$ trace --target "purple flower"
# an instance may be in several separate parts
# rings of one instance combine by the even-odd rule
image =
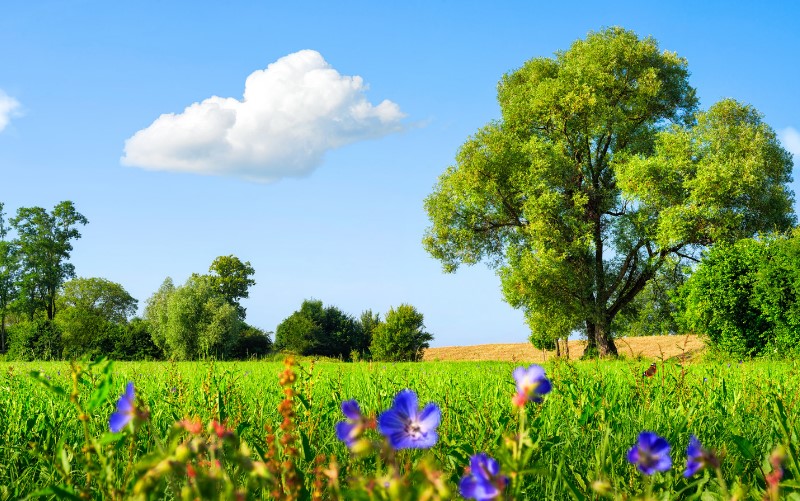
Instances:
[[[496,460],[484,453],[480,453],[470,457],[470,466],[463,476],[459,485],[460,494],[465,498],[479,500],[477,501],[498,499],[508,482],[508,477],[499,474],[501,470]]]
[[[652,432],[644,431],[639,434],[637,443],[628,451],[627,458],[630,463],[635,464],[640,471],[646,475],[651,475],[657,471],[668,471],[671,467],[670,446],[666,439]]]
[[[512,374],[516,382],[517,394],[513,397],[512,402],[521,408],[527,401],[542,402],[542,396],[550,392],[552,388],[550,381],[546,377],[544,369],[540,365],[532,364],[526,369],[523,367],[517,367]]]
[[[441,417],[439,407],[433,403],[429,403],[420,411],[418,407],[417,395],[411,389],[404,389],[398,393],[394,400],[392,407],[380,415],[378,419],[378,426],[380,433],[386,437],[390,445],[395,449],[418,448],[422,449],[431,447],[438,441],[438,436],[435,430],[439,425]]]
[[[117,403],[117,410],[110,416],[109,423],[110,431],[116,433],[121,431],[133,419],[136,414],[134,384],[133,382],[129,382],[126,387],[125,393],[120,397]]]
[[[686,469],[683,476],[687,478],[692,476],[705,467],[719,468],[719,461],[714,453],[703,448],[696,436],[691,435],[687,450],[687,458]]]
[[[336,424],[336,430],[337,438],[342,441],[350,448],[361,435],[364,431],[365,423],[358,404],[356,400],[347,400],[342,402],[341,407],[343,413],[348,421],[343,421]]]

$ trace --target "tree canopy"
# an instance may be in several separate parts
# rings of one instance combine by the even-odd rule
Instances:
[[[431,222],[423,241],[426,250],[442,262],[447,272],[483,261],[497,269],[505,300],[525,312],[532,330],[561,338],[578,329],[587,334],[589,353],[617,354],[610,327],[616,315],[637,296],[661,267],[674,260],[697,259],[701,250],[714,242],[735,240],[762,231],[786,229],[793,224],[792,195],[786,185],[791,179],[792,160],[758,112],[750,106],[727,99],[698,114],[695,90],[689,85],[687,61],[672,52],[660,50],[656,41],[617,27],[590,34],[553,58],[536,57],[503,77],[497,88],[502,118],[483,127],[460,148],[454,165],[446,170],[424,204]]]
[[[16,242],[21,258],[19,293],[20,309],[24,310],[32,321],[37,310],[44,309],[48,320],[52,321],[56,314],[56,297],[59,289],[66,280],[75,276],[74,266],[68,261],[72,250],[72,241],[81,238],[77,225],[87,225],[87,219],[77,211],[71,201],[62,201],[49,213],[41,207],[19,208],[16,216],[10,222],[17,234]]]

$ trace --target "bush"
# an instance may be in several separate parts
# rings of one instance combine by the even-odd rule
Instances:
[[[429,347],[429,342],[433,339],[432,335],[424,331],[423,316],[413,306],[406,304],[401,304],[397,309],[391,308],[387,314],[384,321],[374,329],[371,347],[371,353],[374,360],[385,361],[421,361],[425,349]]]
[[[738,357],[771,355],[786,356],[797,352],[800,341],[800,242],[800,234],[796,231],[790,238],[785,236],[770,236],[757,239],[745,239],[730,245],[721,244],[712,248],[679,292],[678,302],[682,310],[679,319],[684,328],[706,335],[712,349]]]
[[[322,301],[310,299],[303,302],[300,309],[285,319],[276,329],[275,348],[280,351],[286,351],[305,356],[316,355],[349,360],[353,351],[363,356],[368,350],[365,334],[359,323],[351,316],[344,313],[335,306],[324,308]]]
[[[9,345],[8,358],[14,360],[54,360],[62,358],[62,335],[58,325],[51,321],[44,319],[34,319],[36,320],[17,323],[8,329]]]
[[[230,354],[232,358],[243,360],[254,357],[262,357],[272,352],[273,344],[269,336],[269,333],[256,327],[245,324],[242,329],[236,345]]]

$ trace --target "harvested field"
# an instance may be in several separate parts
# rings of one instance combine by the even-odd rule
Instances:
[[[444,360],[483,361],[541,362],[555,356],[555,351],[544,352],[536,349],[529,343],[515,343],[513,344],[489,344],[469,346],[430,348],[426,350],[423,359],[427,361]],[[657,336],[622,338],[615,340],[620,355],[631,358],[641,358],[651,360],[678,358],[690,360],[705,348],[701,339],[695,335],[688,335],[676,336]],[[569,353],[570,359],[578,359],[583,353],[586,341],[569,341]]]

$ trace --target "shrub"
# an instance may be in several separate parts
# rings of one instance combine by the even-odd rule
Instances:
[[[711,249],[680,291],[677,299],[682,311],[679,318],[684,327],[706,335],[712,348],[737,357],[771,355],[787,356],[797,351],[800,344],[800,243],[800,232],[796,231],[792,236],[768,236],[757,239],[745,239],[730,245],[718,245]]]
[[[429,347],[429,342],[433,339],[432,335],[424,331],[423,316],[413,306],[406,304],[401,304],[397,309],[391,308],[386,315],[384,322],[375,328],[371,346],[371,353],[374,360],[385,361],[421,361],[425,349]]]
[[[368,346],[365,341],[365,334],[358,322],[351,316],[346,314],[334,306],[323,307],[322,301],[312,299],[303,301],[300,309],[285,319],[276,329],[275,346],[277,350],[290,352],[301,355],[316,355],[347,360],[353,351],[362,355],[368,351]]]

